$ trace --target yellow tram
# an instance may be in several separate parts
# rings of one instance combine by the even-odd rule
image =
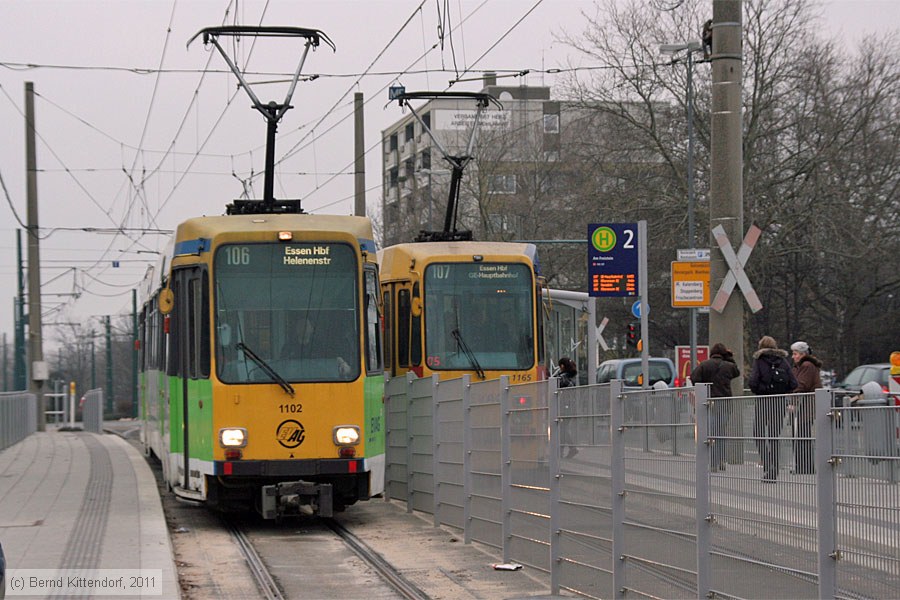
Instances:
[[[178,495],[223,507],[256,507],[265,517],[276,517],[306,506],[323,515],[382,492],[384,467],[383,386],[378,271],[370,221],[363,217],[298,214],[234,214],[190,219],[179,225],[168,262],[148,283],[140,321],[141,357],[141,410],[145,448],[161,459],[166,482]]]
[[[384,328],[385,372],[391,378],[413,371],[419,377],[437,374],[444,380],[471,373],[475,380],[492,379],[508,374],[511,383],[524,383],[546,378],[543,356],[540,283],[536,247],[532,244],[504,242],[438,241],[400,244],[379,251],[385,323]]]

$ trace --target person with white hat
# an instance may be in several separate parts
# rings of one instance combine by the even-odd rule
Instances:
[[[794,431],[794,457],[795,463],[794,472],[800,474],[809,474],[814,473],[813,423],[814,417],[814,398],[810,395],[793,400],[787,409],[793,413]],[[809,345],[803,341],[797,341],[791,345],[793,364],[792,370],[799,385],[792,392],[796,394],[811,394],[817,389],[823,387],[820,374],[822,364],[820,360],[812,355]]]

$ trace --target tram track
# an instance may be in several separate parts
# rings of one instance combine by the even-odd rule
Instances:
[[[429,596],[415,585],[410,582],[390,563],[342,525],[333,519],[324,519],[325,523],[359,558],[363,560],[374,570],[403,598],[410,600],[428,600]]]
[[[222,520],[225,527],[238,547],[241,554],[245,559],[255,582],[264,598],[268,600],[285,600],[285,597],[249,538],[240,527],[233,521],[223,518]]]
[[[311,530],[297,534],[307,540],[316,538],[315,530],[329,533],[336,538],[368,567],[371,572],[378,576],[390,591],[391,596],[411,600],[428,600],[430,596],[403,576],[397,568],[338,521],[334,519],[311,519]],[[259,533],[251,531],[251,535],[247,533],[241,520],[222,516],[221,518],[222,528],[230,534],[231,539],[244,559],[262,598],[269,600],[286,600],[294,596],[290,592],[290,584],[285,582],[287,589],[283,589],[270,570],[263,555],[257,549],[251,536]],[[271,555],[266,554],[267,559],[272,559]]]

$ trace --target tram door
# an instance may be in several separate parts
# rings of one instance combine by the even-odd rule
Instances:
[[[200,382],[209,378],[210,363],[209,328],[209,288],[205,269],[201,267],[190,267],[174,270],[171,286],[174,295],[173,324],[171,334],[174,338],[170,345],[171,353],[169,374],[176,376],[179,383],[176,389],[169,392],[177,399],[172,404],[171,423],[173,427],[173,436],[177,434],[176,417],[181,425],[182,485],[185,490],[191,489],[191,478],[200,479],[200,471],[193,473],[190,467],[191,441],[199,441],[201,434],[200,429],[191,422],[191,413],[196,415],[202,400]]]
[[[411,369],[421,371],[421,342],[422,338],[421,325],[421,310],[419,315],[413,315],[412,301],[414,290],[418,285],[413,286],[408,282],[395,282],[384,286],[385,342],[384,346],[387,371],[392,378],[403,375]]]

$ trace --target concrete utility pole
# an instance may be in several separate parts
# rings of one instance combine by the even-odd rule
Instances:
[[[43,359],[42,342],[40,261],[38,228],[37,179],[35,139],[35,123],[33,82],[25,82],[27,204],[28,294],[29,316],[28,346],[29,368],[29,389],[37,398],[37,431],[45,431],[45,399],[42,392],[42,384],[48,377],[48,370]]]
[[[742,200],[742,111],[741,96],[742,58],[742,0],[713,0],[713,34],[711,59],[712,73],[710,214],[710,230],[720,225],[724,228],[733,247],[738,247],[744,236]],[[720,341],[733,351],[737,364],[742,367],[744,362],[743,317],[743,298],[736,289],[731,295],[722,313],[711,310],[709,316],[710,345]],[[711,292],[717,291],[728,272],[728,267],[714,239],[710,235],[711,261]],[[732,381],[733,391],[743,389],[743,376]]]
[[[354,216],[366,216],[365,187],[365,156],[363,94],[357,91],[354,95],[355,124],[354,139],[355,166],[354,170],[355,202]]]

